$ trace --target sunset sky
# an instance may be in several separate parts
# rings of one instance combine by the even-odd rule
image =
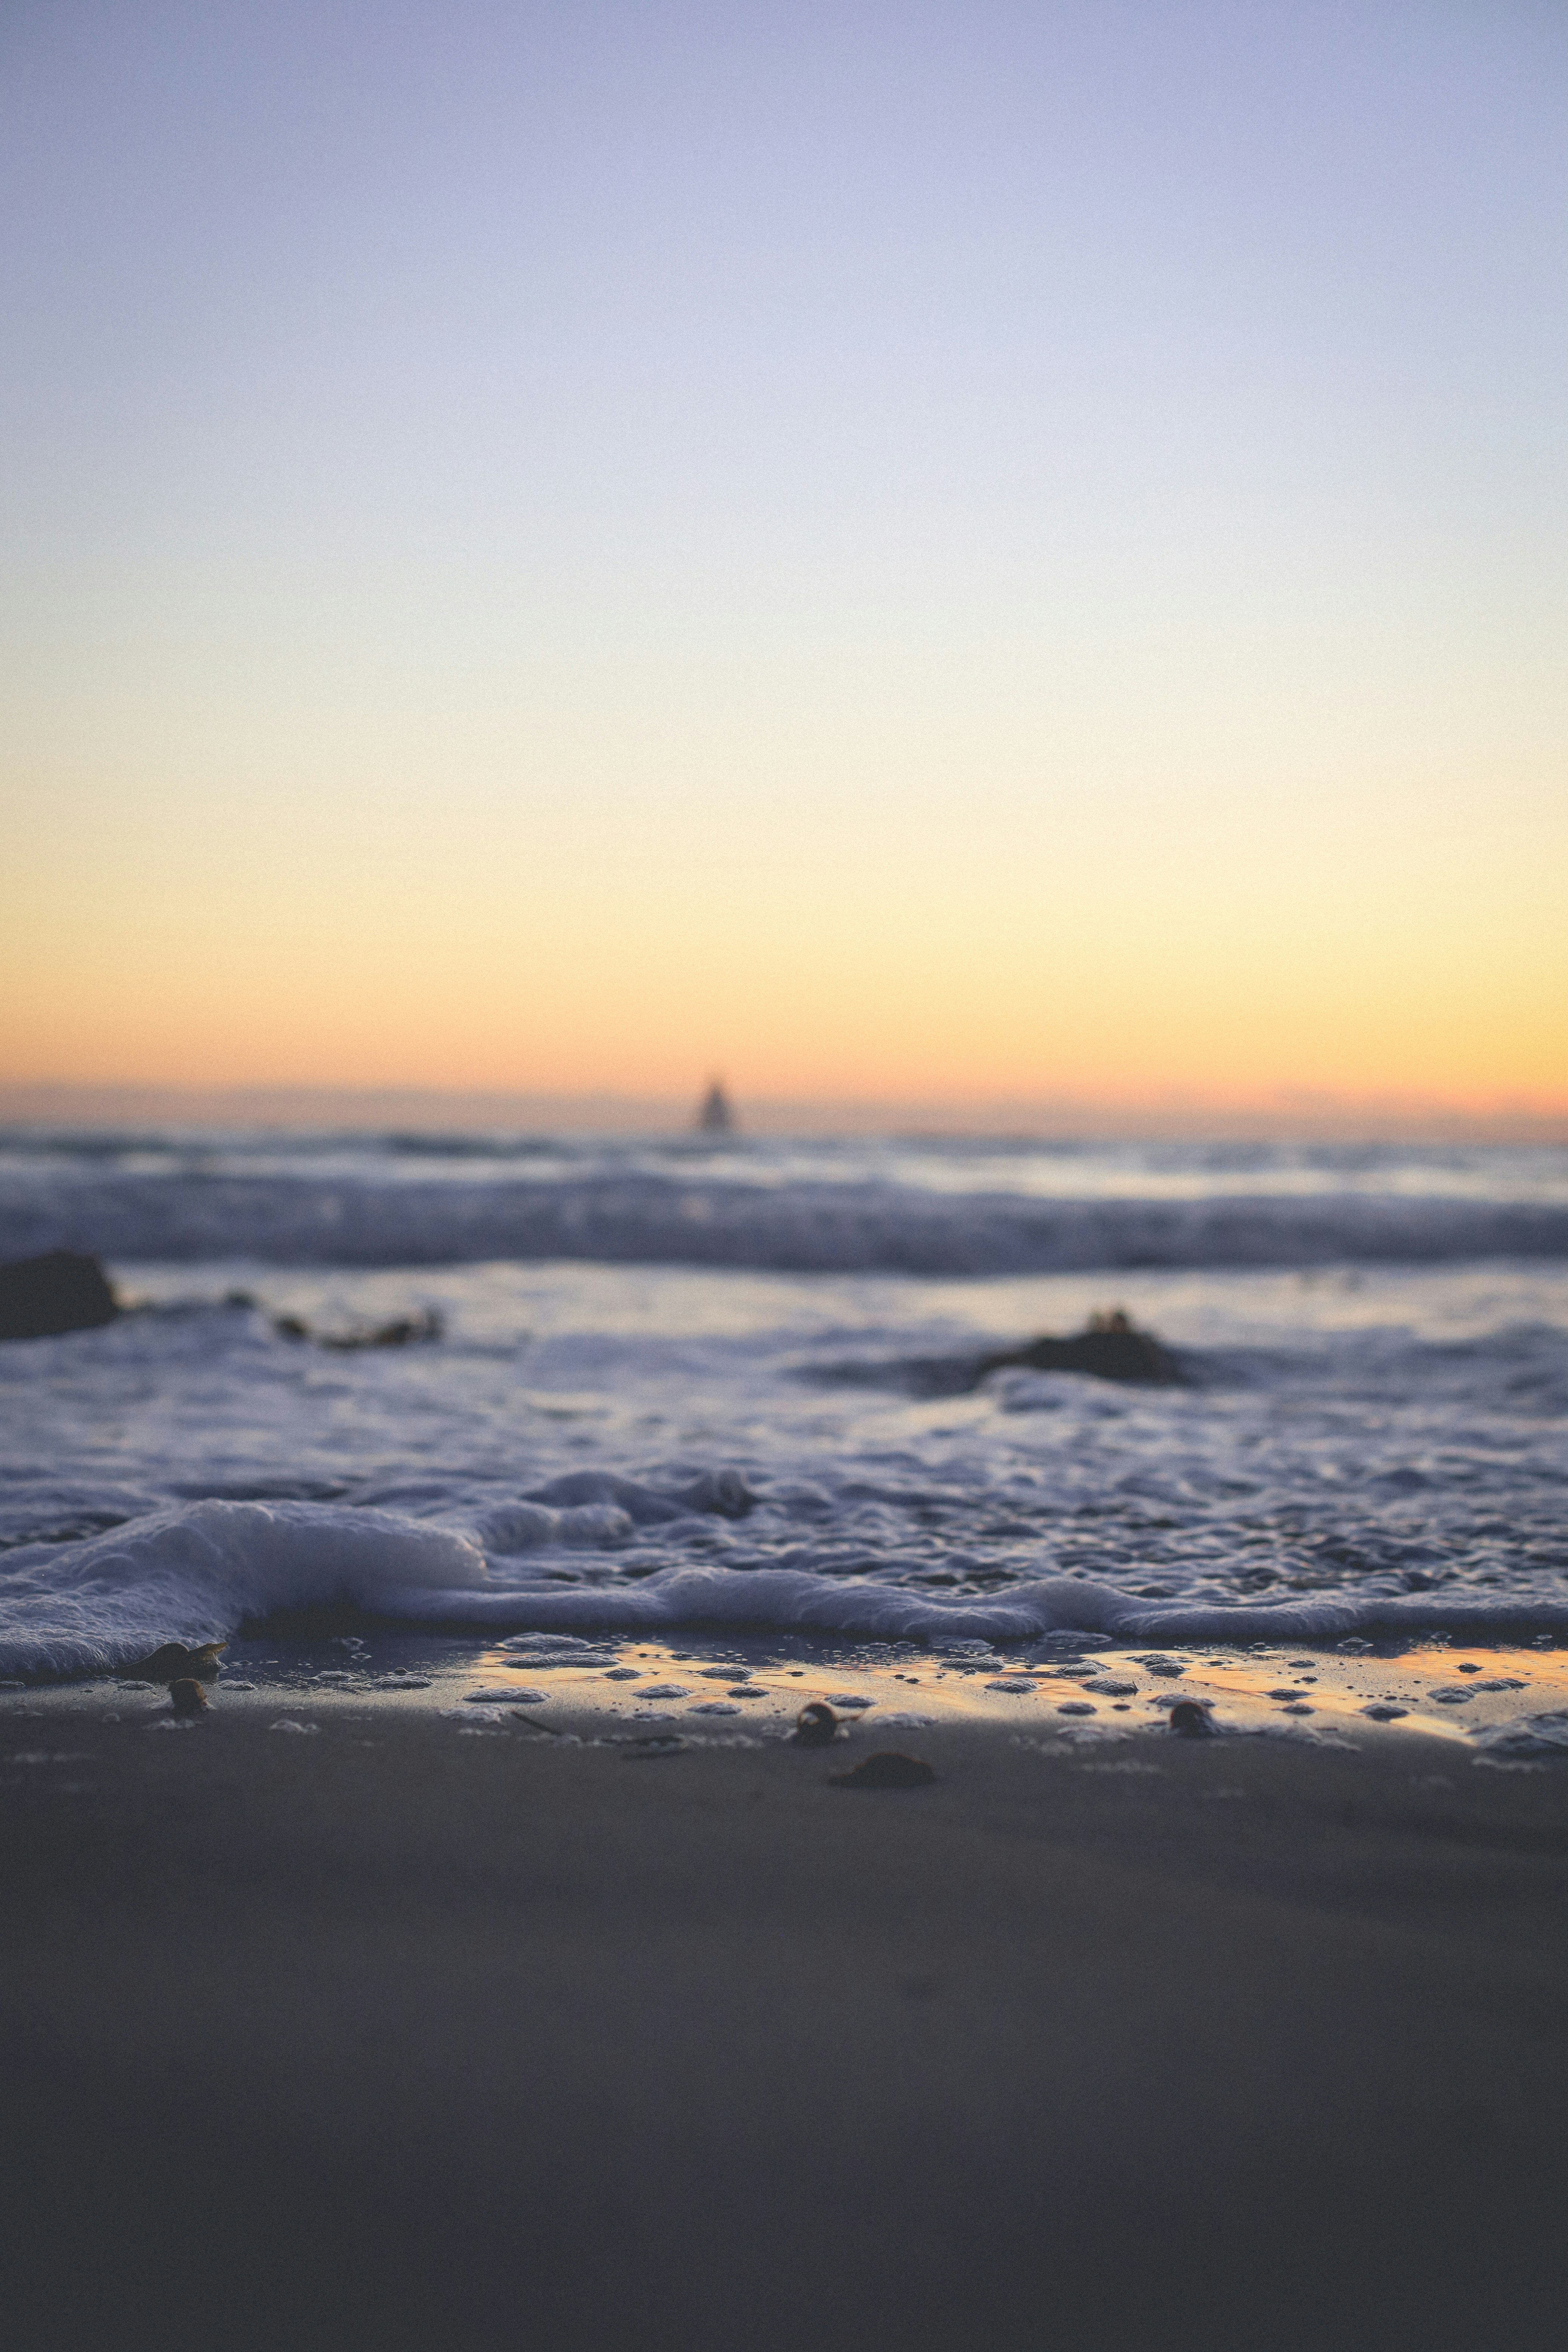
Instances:
[[[758,1097],[1268,1101],[1296,1092],[1568,1109],[1568,15],[1557,5],[40,5],[0,15],[0,463],[4,541],[0,766],[0,1082],[680,1092],[719,1069]]]

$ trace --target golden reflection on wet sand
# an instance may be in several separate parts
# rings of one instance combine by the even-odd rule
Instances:
[[[580,1665],[568,1654],[489,1649],[477,1663],[474,1682],[541,1720],[598,1714],[637,1727],[778,1730],[809,1702],[825,1701],[845,1717],[895,1728],[895,1717],[998,1722],[1032,1730],[1126,1732],[1163,1726],[1168,1708],[1183,1696],[1211,1702],[1217,1721],[1303,1732],[1387,1728],[1461,1739],[1471,1730],[1568,1706],[1568,1652],[1554,1648],[1430,1645],[1393,1657],[1289,1648],[1229,1653],[1116,1648],[1069,1659],[1024,1664],[1016,1655],[938,1653],[900,1647],[875,1660],[858,1654],[751,1663],[742,1654],[748,1645],[718,1638],[701,1644],[607,1641]]]

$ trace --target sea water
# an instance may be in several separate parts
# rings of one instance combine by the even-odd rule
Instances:
[[[1559,1149],[1040,1144],[1015,1139],[831,1140],[422,1135],[13,1132],[0,1138],[0,1257],[65,1244],[100,1254],[132,1311],[108,1328],[0,1348],[0,1674],[100,1673],[169,1640],[218,1640],[284,1609],[438,1627],[668,1641],[684,1627],[889,1642],[1025,1643],[1066,1632],[1145,1643],[1330,1643],[1388,1633],[1515,1639],[1568,1628],[1568,1151]],[[1147,1389],[1006,1367],[978,1377],[977,1359],[1119,1306],[1174,1349],[1184,1380]],[[415,1327],[402,1345],[360,1345],[396,1323]]]

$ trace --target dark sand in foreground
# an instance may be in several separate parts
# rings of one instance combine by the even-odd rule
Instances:
[[[657,1759],[389,1712],[295,1737],[234,1715],[168,1735],[86,1711],[5,1730],[59,1760],[0,1768],[5,1902],[0,2210],[9,2338],[26,2352],[80,2346],[636,2347],[636,2352],[906,2347],[1471,2347],[1558,2340],[1563,2322],[1568,1773],[1479,1769],[1450,1742],[1373,1734],[1358,1751],[1148,1735],[1103,1753],[1040,1753],[994,1729],[949,1726],[890,1736],[942,1774],[930,1789],[856,1794],[828,1785],[849,1754],[710,1746]]]

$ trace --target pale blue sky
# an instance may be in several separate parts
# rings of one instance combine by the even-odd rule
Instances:
[[[5,1055],[12,1076],[661,1086],[713,1059],[801,1091],[994,1086],[1144,1085],[1174,1057],[1192,1086],[1353,1085],[1568,1094],[1560,986],[1563,777],[1568,15],[1529,5],[605,7],[80,6],[51,0],[0,25],[6,829],[16,863],[26,1037]],[[1063,1015],[1098,907],[1128,907],[1147,963]]]

